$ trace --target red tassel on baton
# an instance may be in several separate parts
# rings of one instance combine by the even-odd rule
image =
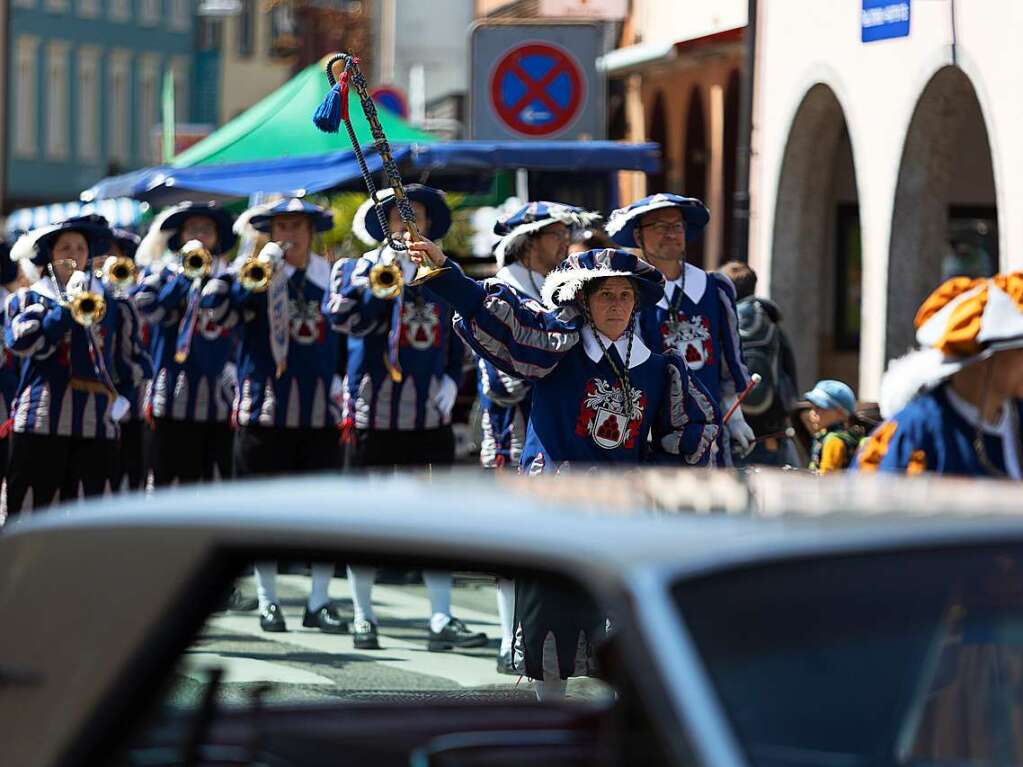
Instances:
[[[723,418],[722,423],[727,423],[734,413],[741,405],[744,400],[751,392],[762,380],[760,374],[754,373],[749,383],[736,399]]]

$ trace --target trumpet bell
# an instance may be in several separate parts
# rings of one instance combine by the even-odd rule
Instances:
[[[119,258],[109,260],[105,266],[103,278],[105,282],[118,289],[126,289],[134,285],[136,281],[136,268],[134,263],[131,259],[124,257],[117,257]]]
[[[100,294],[88,291],[84,291],[72,297],[69,302],[72,318],[79,324],[85,327],[101,322],[106,312],[106,303],[104,297]]]
[[[182,272],[188,279],[203,279],[211,273],[213,264],[213,255],[197,241],[188,241],[181,250],[181,264]]]
[[[370,269],[368,277],[370,290],[373,296],[382,300],[393,300],[401,294],[404,286],[404,281],[400,267],[393,263],[378,263]]]
[[[242,287],[247,290],[258,293],[267,291],[272,274],[272,268],[269,264],[258,258],[250,258],[243,263],[239,270],[239,280]]]
[[[444,272],[448,271],[448,267],[439,267],[424,264],[420,265],[414,278],[408,283],[412,286],[419,286],[438,276]]]

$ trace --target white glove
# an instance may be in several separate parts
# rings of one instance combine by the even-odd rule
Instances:
[[[269,264],[274,268],[284,261],[285,251],[281,244],[271,241],[264,245],[259,254],[258,259]]]
[[[726,425],[729,431],[730,440],[739,453],[744,456],[754,448],[755,433],[745,420],[740,406],[734,410]],[[733,397],[722,403],[726,413],[731,408],[737,397]]]
[[[452,410],[456,400],[458,392],[458,387],[455,381],[446,375],[441,378],[440,386],[433,398],[434,403],[443,418],[447,418],[450,414]]]
[[[70,298],[89,289],[90,283],[90,275],[83,271],[75,271],[68,280],[65,287],[65,292]]]

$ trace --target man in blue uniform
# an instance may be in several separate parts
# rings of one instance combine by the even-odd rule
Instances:
[[[107,252],[112,234],[104,218],[97,216],[76,217],[25,235],[15,246],[11,255],[39,275],[29,287],[19,289],[6,301],[5,342],[8,349],[23,359],[22,373],[12,409],[14,433],[8,489],[8,515],[18,514],[31,488],[34,509],[53,503],[59,490],[62,500],[102,494],[107,484],[119,437],[119,421],[128,413],[129,403],[116,392],[111,373],[117,365],[136,384],[143,380],[145,354],[137,334],[126,333],[124,300],[111,293],[94,274],[93,260]]]
[[[408,286],[417,269],[404,253],[383,246],[352,263],[336,263],[331,278],[331,294],[326,306],[334,328],[350,337],[346,395],[354,429],[354,444],[349,445],[347,462],[350,467],[382,468],[450,465],[454,460],[454,439],[450,418],[461,379],[464,347],[451,328],[451,309],[432,298],[425,288]],[[483,646],[487,636],[470,630],[451,615],[451,574],[427,571],[423,573],[431,606],[428,648],[434,650]],[[377,626],[371,603],[371,589],[376,572],[371,568],[353,567],[348,570],[355,608],[354,643],[360,649],[378,649]],[[451,224],[451,213],[441,191],[412,183],[406,189],[420,231],[431,240],[443,237]],[[391,264],[401,270],[403,287],[390,296],[371,290],[373,268]],[[393,233],[404,229],[393,196],[382,200],[381,213]],[[386,241],[382,223],[376,215],[365,216],[367,233],[378,242]]]
[[[925,472],[950,475],[1023,479],[1023,441],[1019,430],[1023,397],[1023,271],[979,279],[959,277],[946,281],[925,300],[916,317],[918,350],[892,362],[882,381],[881,410],[886,420],[876,428],[857,456],[858,471],[917,475]]]
[[[672,194],[655,194],[612,212],[607,227],[608,234],[620,246],[639,249],[643,258],[666,277],[664,297],[654,306],[644,309],[639,318],[644,341],[655,351],[675,351],[720,405],[722,411],[727,412],[751,380],[743,359],[736,314],[735,288],[724,275],[706,272],[685,261],[686,243],[699,237],[709,220],[709,212],[700,200]],[[754,434],[744,419],[741,408],[736,408],[727,425],[731,440],[742,454],[753,447]]]
[[[233,435],[229,418],[236,387],[233,359],[236,342],[231,331],[198,318],[199,293],[207,280],[227,270],[223,256],[233,247],[236,237],[232,229],[233,216],[215,203],[184,202],[162,213],[154,222],[139,248],[140,257],[145,252],[149,270],[134,294],[134,300],[153,337],[151,349],[155,370],[146,408],[154,430],[154,483],[159,486],[213,479],[216,468],[221,478],[230,478]],[[184,244],[197,240],[214,258],[208,272],[195,278],[184,274],[181,251]]]
[[[290,475],[337,470],[339,466],[339,412],[331,394],[335,378],[338,338],[320,309],[329,286],[330,265],[312,250],[314,234],[332,229],[334,217],[328,211],[299,198],[287,198],[263,207],[248,220],[254,229],[271,237],[258,259],[271,277],[266,285],[244,282],[244,259],[205,286],[200,304],[201,317],[215,327],[225,329],[241,328],[238,364],[239,391],[233,414],[238,427],[233,450],[236,477]],[[348,628],[329,601],[328,588],[334,565],[325,563],[312,566],[312,587],[303,618],[303,626],[343,634]],[[260,562],[255,568],[261,627],[268,632],[287,630],[276,592],[276,562]]]

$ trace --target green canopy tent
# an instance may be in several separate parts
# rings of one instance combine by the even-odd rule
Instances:
[[[344,125],[338,134],[326,134],[319,131],[312,122],[312,116],[330,87],[322,65],[316,64],[308,67],[272,93],[201,141],[175,157],[170,165],[177,168],[313,155],[352,148]],[[435,137],[411,126],[386,109],[378,108],[379,120],[386,136],[392,144],[436,142]],[[350,116],[356,135],[363,146],[372,145],[373,139],[357,95],[353,88],[349,94]]]

